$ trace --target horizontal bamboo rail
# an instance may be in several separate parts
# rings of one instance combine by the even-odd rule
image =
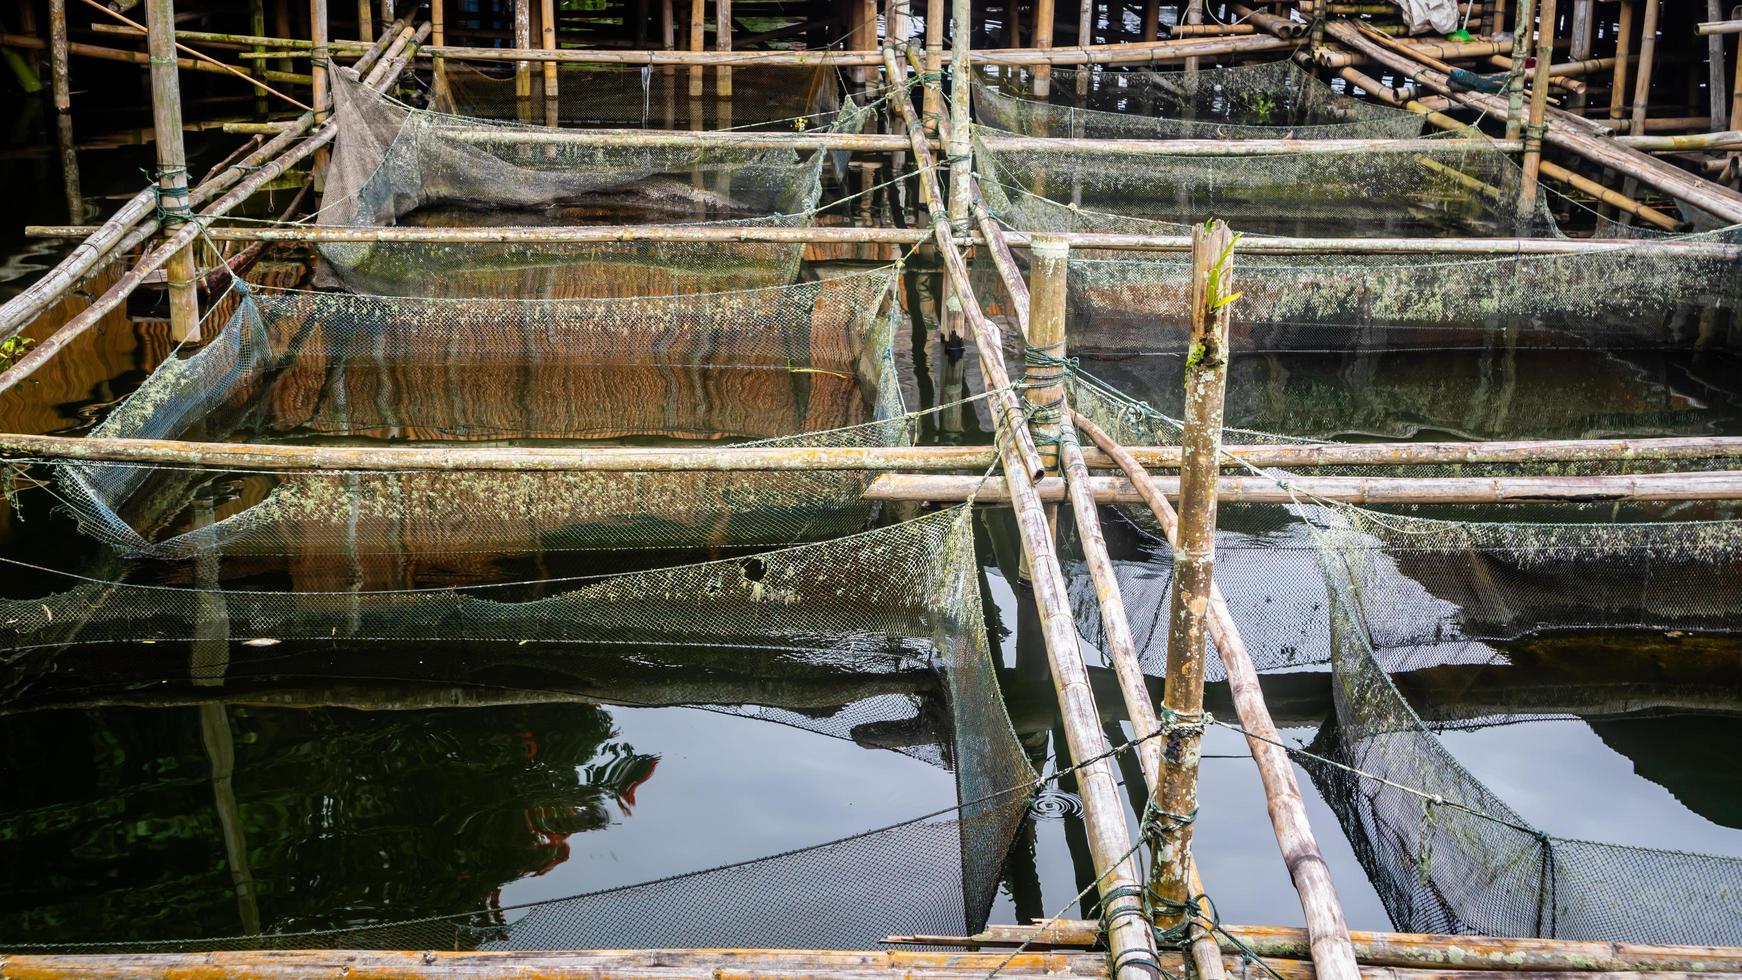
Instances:
[[[69,42],[66,47],[69,54],[100,60],[149,65],[151,60],[146,52],[110,48],[78,42]],[[49,44],[40,38],[26,35],[0,34],[0,47],[28,50],[46,50]],[[178,58],[177,65],[180,69],[212,74],[230,75],[235,74],[227,68],[189,58]],[[273,70],[263,72],[264,80],[288,84],[311,85],[311,75]]]
[[[848,447],[614,447],[318,446],[14,434],[0,434],[0,458],[77,461],[244,470],[467,471],[742,471],[835,470],[952,472],[985,470],[994,460],[991,446]],[[1570,440],[1492,442],[1283,444],[1226,446],[1224,454],[1251,466],[1299,469],[1357,465],[1371,466],[1615,462],[1643,465],[1672,461],[1742,456],[1742,437],[1682,437],[1657,439]],[[1147,469],[1178,469],[1181,456],[1178,446],[1125,447]],[[1086,465],[1103,470],[1116,464],[1092,445],[1082,448]]]
[[[1349,932],[1358,958],[1364,966],[1518,972],[1617,972],[1742,973],[1742,949],[1729,947],[1680,946],[1535,938],[1490,938],[1475,936],[1356,931]],[[1094,946],[1097,923],[1080,920],[1062,920],[1040,925],[995,925],[971,937],[888,937],[887,942],[911,945],[1003,946],[1029,944],[1041,948]],[[1298,927],[1227,925],[1222,928],[1262,958],[1303,959],[1307,952],[1307,931]],[[1227,936],[1221,939],[1225,953],[1240,951]]]
[[[1082,152],[1128,156],[1181,156],[1204,157],[1334,154],[1415,153],[1456,150],[1467,147],[1515,153],[1523,147],[1520,141],[1482,139],[1473,141],[1418,138],[1408,139],[1290,139],[1190,140],[1098,139],[1091,141],[1040,137],[997,137],[984,140],[990,148],[1015,152]]]
[[[210,227],[205,235],[218,242],[341,243],[468,243],[569,244],[615,242],[738,242],[911,245],[931,239],[925,229],[839,227],[586,225],[545,227],[419,226],[346,227],[298,225],[282,227]],[[1498,238],[1267,238],[1254,236],[1241,238],[1242,252],[1258,255],[1393,254],[1498,256],[1573,255],[1618,251],[1641,255],[1682,255],[1701,258],[1742,259],[1742,246],[1699,240]],[[1190,237],[1088,232],[1048,234],[1076,249],[1175,252],[1190,251]],[[25,236],[39,238],[80,238],[99,230],[94,226],[26,226]],[[1003,235],[1011,246],[1029,247],[1030,235],[1008,230]],[[957,235],[958,244],[986,244],[982,234]]]
[[[1518,504],[1564,502],[1742,500],[1742,471],[1577,477],[1458,477],[1438,478],[1292,477],[1285,488],[1275,480],[1259,477],[1225,476],[1218,481],[1218,500],[1224,503],[1310,504],[1314,499],[1353,504]],[[985,504],[1005,504],[1009,498],[998,481],[978,477],[889,473],[879,476],[865,493],[866,500],[962,502],[972,497]],[[1097,501],[1104,503],[1143,503],[1143,498],[1127,479],[1095,476],[1090,485]],[[1063,480],[1048,478],[1037,483],[1043,501],[1065,500]],[[1156,477],[1154,483],[1169,498],[1178,498],[1178,477]]]
[[[1696,27],[1697,34],[1701,36],[1742,33],[1742,20],[1729,20],[1725,21],[1711,21],[1698,23]]]

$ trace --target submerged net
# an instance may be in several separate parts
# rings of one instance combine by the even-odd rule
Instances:
[[[1521,172],[1514,161],[1473,130],[1346,151],[1211,155],[1134,154],[1093,145],[1026,148],[1000,145],[997,130],[976,129],[976,167],[990,210],[1001,220],[1024,232],[1120,232],[1179,233],[1179,226],[1215,218],[1247,232],[1304,236],[1557,235],[1545,194],[1526,212],[1518,206]]]
[[[632,300],[443,300],[247,288],[236,313],[212,342],[192,357],[169,359],[93,433],[103,437],[219,441],[238,439],[327,444],[543,445],[605,440],[743,442],[785,447],[901,445],[910,439],[892,351],[894,270],[883,269],[779,288]],[[86,532],[135,554],[178,559],[218,549],[231,554],[385,554],[715,545],[772,545],[845,533],[863,527],[870,507],[859,499],[869,478],[864,472],[595,472],[525,469],[251,472],[43,460]]]
[[[685,662],[738,680],[715,688],[695,673],[659,695],[848,738],[871,729],[905,734],[919,756],[949,766],[956,775],[958,807],[943,813],[754,861],[529,906],[447,909],[432,917],[380,923],[354,911],[323,919],[273,915],[273,902],[296,902],[266,892],[265,934],[120,944],[135,951],[263,948],[526,949],[668,946],[869,948],[888,933],[972,932],[984,926],[1005,852],[1026,806],[1033,774],[1002,707],[982,621],[969,509],[960,507],[850,537],[714,562],[612,575],[489,586],[377,592],[290,592],[137,584],[119,579],[83,580],[39,568],[36,584],[52,594],[0,601],[0,627],[16,659],[26,650],[109,640],[193,643],[197,685],[221,691],[226,673],[249,674],[245,656],[257,638],[340,651],[364,662],[347,669],[366,678],[384,642],[472,644],[484,650],[534,643],[533,654],[517,653],[527,668],[548,657],[556,673],[589,652],[607,663],[650,666]],[[600,688],[605,701],[632,702],[638,688],[619,679]],[[29,948],[30,934],[6,935],[9,948]]]
[[[691,72],[686,68],[561,64],[557,70],[556,120],[563,126],[617,128],[705,129],[745,128],[792,129],[801,118],[807,128],[830,125],[842,107],[842,85],[833,67],[798,68],[750,66],[721,69],[709,67],[701,73],[702,95],[691,97]],[[431,107],[443,113],[489,119],[543,122],[549,118],[542,69],[533,67],[529,99],[519,99],[511,65],[487,69],[451,60],[442,61],[443,81],[433,92]],[[730,93],[722,94],[722,77]]]
[[[989,127],[1029,136],[1101,139],[1276,139],[1410,138],[1421,134],[1422,117],[1416,113],[1362,101],[1341,94],[1288,60],[1273,63],[1182,71],[1049,69],[1048,92],[1037,95],[1033,68],[996,68],[990,80],[976,74],[973,104],[979,121]]]
[[[329,274],[350,289],[399,295],[488,296],[512,290],[514,295],[632,295],[689,290],[740,288],[789,282],[796,273],[803,245],[714,242],[706,248],[650,242],[588,250],[538,243],[538,225],[723,222],[786,226],[809,225],[821,194],[822,153],[712,146],[700,139],[652,146],[600,141],[590,133],[456,116],[406,107],[368,89],[343,69],[335,71],[335,110],[342,132],[333,156],[320,221],[334,227],[379,227],[423,222],[526,226],[526,234],[506,243],[433,244],[329,243],[319,246]],[[860,113],[843,113],[839,125],[859,124]]]

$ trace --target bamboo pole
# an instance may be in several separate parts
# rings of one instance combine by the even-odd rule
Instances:
[[[531,0],[513,0],[513,37],[514,47],[517,51],[526,52],[533,48],[531,33]],[[518,119],[529,122],[531,116],[530,102],[531,96],[531,61],[517,60],[514,64],[514,80]]]
[[[175,40],[171,42],[172,49],[181,51],[190,57],[223,73],[232,75],[256,87],[258,91],[273,95],[303,110],[309,110],[310,106],[260,81],[268,75],[263,68],[256,66],[260,78],[252,77],[238,69],[222,62]],[[144,27],[126,16],[103,5],[95,0],[83,0],[86,4],[127,26],[143,32]],[[167,57],[172,62],[179,63],[171,52]],[[177,35],[171,31],[168,36],[173,38]],[[152,56],[154,66],[157,60],[156,56]]]
[[[69,54],[92,59],[143,65],[150,65],[150,56],[146,52],[122,50],[70,41],[65,47]],[[255,79],[227,67],[190,58],[179,58],[175,63],[180,70],[243,78],[253,87]],[[10,34],[0,34],[0,47],[39,50],[49,45],[39,38]],[[268,70],[262,74],[267,80],[288,84],[311,85],[311,76],[290,72]]]
[[[358,38],[363,41],[367,41],[375,36],[373,20],[372,0],[358,0]]]
[[[51,84],[54,106],[58,112],[65,113],[70,109],[70,87],[66,11],[64,0],[48,0],[49,42],[51,69]]]
[[[1299,895],[1307,926],[1308,945],[1318,978],[1351,980],[1358,975],[1356,956],[1331,876],[1310,826],[1294,772],[1265,703],[1255,667],[1224,598],[1213,577],[1206,577],[1198,594],[1207,598],[1207,627],[1228,675],[1230,688],[1242,726],[1252,737],[1247,740],[1266,793],[1267,807],[1284,862]],[[1073,419],[1103,451],[1116,459],[1161,524],[1165,535],[1176,551],[1176,568],[1185,538],[1182,522],[1146,472],[1103,431],[1078,415]],[[1187,588],[1176,570],[1174,584],[1176,600]],[[1170,631],[1169,663],[1172,678],[1173,645]]]
[[[616,472],[853,470],[864,471],[983,471],[997,460],[990,446],[847,447],[822,448],[700,447],[344,447],[0,433],[0,458],[68,460],[236,470],[461,471],[579,471]],[[1569,440],[1492,442],[1282,444],[1225,446],[1223,456],[1260,468],[1301,469],[1328,466],[1393,466],[1626,462],[1631,466],[1742,456],[1742,437],[1682,437],[1653,439]],[[1120,458],[1149,469],[1178,469],[1182,455],[1178,446],[1122,447]],[[1119,460],[1092,446],[1081,450],[1086,464],[1097,469],[1121,465]]]
[[[1030,419],[1030,425],[1042,464],[1048,473],[1056,474],[1059,470],[1060,423],[1065,399],[1063,385],[1064,375],[1066,277],[1070,246],[1055,239],[1037,236],[1031,243],[1030,285],[1023,333],[1026,337],[1025,352],[1024,400]]]
[[[1518,0],[1511,56],[1514,64],[1523,64],[1534,21],[1535,0]],[[1522,130],[1524,109],[1523,98],[1523,75],[1519,74],[1511,78],[1507,88],[1505,137],[1509,140],[1519,139]]]
[[[1461,970],[1553,974],[1667,972],[1682,974],[1742,973],[1742,949],[1730,947],[1675,946],[1536,938],[1490,938],[1477,936],[1351,931],[1350,937],[1361,966],[1412,969],[1455,967]],[[994,925],[973,937],[949,937],[953,946],[964,938],[972,945],[1008,945],[1093,946],[1099,924],[1081,920],[1064,920],[1041,925]],[[1235,938],[1262,958],[1303,959],[1309,951],[1307,930],[1295,927],[1251,925],[1226,925],[1222,928],[1234,938],[1223,940],[1227,953],[1239,953]],[[893,943],[922,937],[891,937]]]
[[[998,441],[1005,485],[1014,505],[1019,534],[1031,570],[1034,599],[1042,620],[1046,648],[1071,756],[1080,767],[1077,777],[1098,888],[1108,924],[1107,944],[1113,958],[1112,973],[1118,980],[1151,980],[1160,973],[1154,939],[1143,909],[1117,784],[1106,754],[1108,748],[1072,617],[1065,584],[1043,508],[1035,492],[1031,441],[1023,452],[1027,430],[1007,386],[1002,363],[1003,352],[993,328],[981,312],[942,208],[933,158],[904,90],[896,89],[892,101],[911,138],[922,189],[931,213],[938,247],[943,254],[975,340],[987,384],[1000,387],[999,400],[1004,403],[1007,438]],[[902,77],[892,48],[884,48],[884,67],[891,84]],[[965,19],[955,24],[958,31],[966,30]]]
[[[1639,61],[1631,113],[1631,133],[1643,133],[1648,108],[1651,83],[1653,74],[1660,8],[1660,0],[1646,0],[1641,32]]]
[[[928,122],[928,133],[935,134],[938,122],[942,120],[942,92],[941,73],[944,60],[943,41],[945,14],[945,0],[926,0],[926,10],[924,84],[923,118]]]
[[[250,14],[250,31],[256,35],[264,35],[266,31],[265,10],[264,0],[250,0],[249,10]],[[260,83],[264,81],[265,64],[264,59],[266,48],[262,45],[255,45],[250,48],[250,53],[258,56],[262,59],[251,62],[250,71]],[[255,103],[255,114],[264,117],[270,110],[263,91],[257,91]]]
[[[310,0],[311,77],[313,112],[312,126],[318,129],[326,125],[332,113],[333,97],[328,75],[331,52],[328,46],[328,15],[327,0]],[[327,154],[324,150],[314,155],[311,170],[317,192],[324,191]]]
[[[224,214],[286,170],[324,147],[336,134],[336,123],[328,120],[307,139],[271,157],[251,155],[260,162],[247,164],[246,176],[234,180],[234,186],[203,210],[201,218],[186,223],[148,253],[83,312],[68,320],[61,328],[0,374],[0,393],[9,390],[125,301],[126,297],[176,252],[194,243],[206,219]],[[372,86],[389,84],[403,68],[405,60],[388,54],[377,63],[365,81]],[[145,222],[122,236],[118,248],[130,241],[141,241],[152,232],[140,230],[149,226],[155,231],[155,222]],[[390,52],[412,41],[410,33],[401,31],[390,49],[385,35],[380,43]],[[286,145],[292,141],[292,133],[280,134]],[[426,24],[416,35],[425,36],[429,28]],[[278,138],[267,144],[268,148],[280,143]],[[220,186],[230,186],[229,178]],[[325,0],[313,0],[318,6]]]
[[[1164,765],[1154,813],[1163,826],[1152,870],[1151,888],[1158,907],[1156,918],[1158,930],[1177,930],[1187,925],[1190,902],[1188,864],[1193,823],[1198,812],[1197,783],[1202,724],[1204,675],[1207,650],[1206,604],[1214,556],[1217,480],[1227,372],[1234,238],[1225,223],[1216,221],[1194,226],[1189,312],[1191,349],[1186,364],[1184,425],[1181,440],[1181,534],[1175,546],[1166,666],[1163,717],[1168,719]]]
[[[547,126],[554,128],[560,124],[558,65],[555,61],[547,61],[542,64],[543,99],[545,106],[545,121]],[[540,0],[540,22],[542,47],[549,52],[558,49],[556,10],[555,0]]]
[[[716,21],[715,26],[716,33],[715,50],[722,52],[731,52],[733,43],[732,12],[732,0],[715,0]],[[726,65],[722,65],[717,68],[716,77],[716,93],[728,109],[732,91],[732,69]]]
[[[951,49],[951,87],[947,159],[950,176],[948,211],[950,225],[959,230],[964,228],[968,210],[968,175],[972,170],[972,151],[970,137],[971,76],[973,68],[970,58],[970,46],[972,13],[970,0],[952,0]]]
[[[689,20],[688,47],[692,54],[703,54],[705,29],[704,20],[706,0],[689,0]],[[689,73],[689,96],[693,99],[701,98],[704,91],[704,79],[702,66],[693,61]]]
[[[1611,82],[1609,116],[1613,120],[1623,119],[1629,68],[1632,58],[1631,49],[1633,29],[1637,0],[1621,0],[1618,16],[1615,63]]]
[[[446,44],[445,25],[445,0],[430,0],[431,45],[435,47],[440,47]],[[438,102],[448,96],[449,88],[445,59],[435,56],[432,60],[433,90]]]
[[[1291,504],[1305,498],[1357,504],[1526,504],[1564,502],[1685,501],[1742,499],[1742,471],[1575,477],[1420,478],[1308,477],[1290,480],[1286,488],[1267,478],[1224,476],[1217,483],[1218,500],[1223,503]],[[992,505],[1009,504],[1009,494],[994,481],[971,477],[891,473],[877,477],[864,495],[867,500],[959,502],[973,497],[978,503]],[[1144,497],[1127,479],[1095,477],[1090,487],[1100,503],[1144,503]],[[1058,501],[1066,497],[1061,480],[1043,479],[1036,484],[1041,501]],[[1178,479],[1162,477],[1151,481],[1166,496],[1178,497]]]
[[[1714,34],[1708,36],[1708,93],[1712,129],[1722,130],[1726,128],[1728,119],[1726,93],[1729,78],[1725,63],[1725,42],[1722,36]],[[1716,21],[1723,16],[1723,0],[1707,0],[1707,15]]]
[[[1055,0],[1035,0],[1034,8],[1033,47],[1044,51],[1053,47],[1056,16]],[[1032,93],[1036,99],[1045,100],[1050,94],[1051,66],[1043,65],[1034,68]],[[1151,0],[1153,4],[1160,0]]]
[[[173,0],[146,0],[154,137],[157,168],[157,206],[165,232],[174,234],[192,215],[181,119],[181,103],[175,55]],[[167,266],[172,341],[181,342],[199,338],[199,313],[194,252],[191,243],[169,255]]]
[[[814,243],[912,245],[932,237],[929,229],[864,228],[833,226],[791,227],[751,226],[668,226],[450,227],[428,226],[350,227],[302,225],[282,227],[211,227],[205,234],[214,241],[321,243],[512,243],[580,243],[644,241]],[[1471,256],[1594,255],[1612,251],[1645,256],[1679,256],[1731,260],[1742,259],[1742,246],[1702,241],[1619,239],[1465,238],[1245,238],[1242,250],[1249,254],[1284,255],[1321,254],[1362,255],[1466,255]],[[1111,233],[1048,233],[1077,249],[1189,252],[1190,237]],[[28,226],[23,230],[29,238],[76,238],[103,233],[108,226]],[[1012,247],[1029,247],[1031,235],[1006,230],[1001,237]],[[955,236],[961,244],[987,243],[983,235]],[[1545,160],[1543,174],[1552,174]]]
[[[1545,120],[1553,50],[1557,0],[1540,0],[1540,17],[1528,123],[1524,130],[1523,174],[1520,189],[1520,211],[1527,216],[1535,209],[1538,179],[1541,163]]]

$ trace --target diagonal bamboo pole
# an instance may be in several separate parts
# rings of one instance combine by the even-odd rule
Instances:
[[[1017,447],[1027,439],[1025,420],[1006,387],[1006,430],[1011,438],[999,441],[1003,475],[1015,508],[1016,521],[1032,575],[1035,602],[1042,619],[1046,649],[1072,758],[1083,766],[1077,777],[1084,808],[1084,828],[1090,843],[1112,959],[1112,972],[1118,980],[1149,980],[1161,974],[1154,939],[1143,906],[1117,782],[1106,755],[1108,747],[1068,601],[1067,591],[1044,510],[1035,491],[1033,461]],[[939,248],[943,254],[976,342],[988,385],[1003,377],[1002,348],[980,310],[940,200],[935,163],[904,88],[906,74],[898,69],[894,49],[883,49],[888,84],[897,87],[891,100],[909,133]]]
[[[1323,980],[1352,980],[1360,975],[1354,951],[1331,876],[1313,835],[1293,769],[1265,703],[1255,667],[1221,591],[1212,578],[1208,581],[1207,626],[1225,667],[1240,723],[1249,734],[1249,746],[1264,786],[1268,811],[1282,855],[1301,900],[1316,975]],[[1136,460],[1091,421],[1073,413],[1073,422],[1100,448],[1116,461],[1158,520],[1169,543],[1178,548],[1180,529],[1177,513]]]

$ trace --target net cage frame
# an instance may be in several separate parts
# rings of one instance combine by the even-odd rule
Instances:
[[[916,416],[905,408],[894,352],[900,267],[893,265],[779,287],[638,299],[472,300],[378,296],[241,286],[235,311],[221,331],[194,355],[168,359],[93,431],[100,438],[228,440],[241,432],[276,439],[377,443],[397,439],[560,441],[636,438],[787,448],[911,445]],[[716,546],[770,546],[839,535],[865,526],[876,508],[861,498],[872,475],[843,469],[776,472],[513,470],[303,470],[266,472],[43,458],[8,465],[45,467],[86,534],[133,555],[178,559],[204,554],[381,554]],[[641,416],[612,407],[641,394],[649,407]],[[226,487],[203,513],[194,503]]]
[[[360,641],[401,643],[432,639],[598,651],[607,658],[706,645],[710,656],[741,654],[768,668],[786,662],[866,677],[920,672],[932,675],[942,712],[926,708],[932,693],[873,692],[826,715],[766,705],[721,702],[711,708],[842,738],[867,723],[920,724],[948,741],[893,749],[953,771],[958,792],[955,807],[768,857],[553,900],[401,921],[248,936],[33,945],[8,936],[0,945],[18,952],[195,952],[224,949],[363,948],[529,949],[758,946],[873,949],[889,933],[982,929],[994,898],[1002,862],[1038,782],[1002,704],[981,607],[970,505],[965,504],[844,537],[694,564],[542,582],[367,592],[281,592],[169,586],[51,574],[76,585],[46,597],[1,599],[11,659],[32,651],[50,657],[111,630],[128,642],[195,643],[195,650],[261,636],[339,649]],[[804,888],[825,876],[845,890],[820,904]],[[730,915],[719,914],[732,895],[743,899]],[[862,574],[869,555],[883,574]],[[535,584],[549,595],[522,597]]]

